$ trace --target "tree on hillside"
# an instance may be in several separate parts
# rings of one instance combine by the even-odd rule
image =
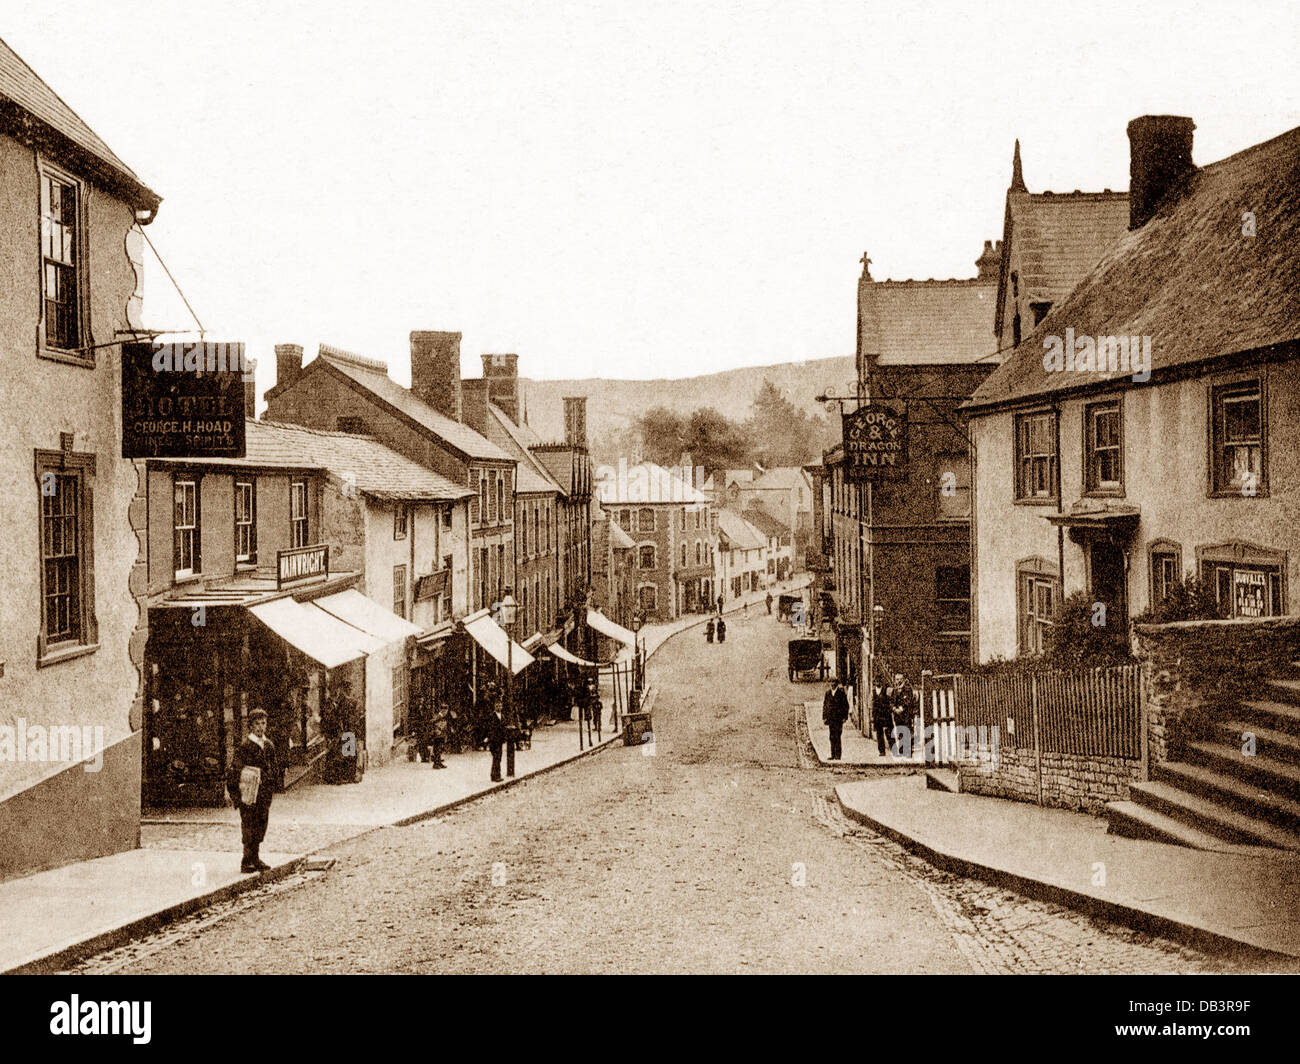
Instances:
[[[795,406],[768,377],[751,403],[751,412],[744,426],[752,443],[754,459],[766,467],[800,465],[819,459],[830,437],[829,425],[824,417],[814,418]]]
[[[660,405],[649,409],[635,419],[634,426],[641,443],[643,459],[663,465],[675,463],[686,446],[687,429],[686,419],[664,406]]]
[[[690,453],[694,465],[704,467],[710,471],[747,465],[750,460],[752,442],[744,426],[733,421],[714,408],[697,408],[688,418],[685,450]]]

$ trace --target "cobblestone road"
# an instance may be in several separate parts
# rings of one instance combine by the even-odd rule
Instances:
[[[88,972],[951,972],[1186,973],[1248,971],[1256,963],[1227,955],[1212,956],[940,871],[838,813],[831,787],[852,773],[816,767],[796,726],[795,706],[812,687],[788,683],[785,673],[785,629],[759,611],[729,623],[727,644],[709,646],[696,631],[675,638],[651,662],[651,677],[659,688],[654,747],[615,748],[417,826],[380,830],[323,851],[337,861],[330,871],[303,874],[240,897],[76,968]]]

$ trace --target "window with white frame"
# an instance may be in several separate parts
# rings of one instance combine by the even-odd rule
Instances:
[[[255,564],[257,559],[256,515],[255,500],[255,485],[253,481],[236,481],[234,486],[235,492],[235,520],[236,562],[242,564]]]
[[[178,479],[174,483],[174,574],[176,579],[188,578],[201,571],[201,555],[198,481],[194,479]]]
[[[295,480],[291,482],[291,548],[307,547],[310,543],[307,481]]]

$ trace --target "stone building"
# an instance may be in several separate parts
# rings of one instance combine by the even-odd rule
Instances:
[[[0,879],[135,847],[139,837],[143,657],[147,633],[143,555],[145,509],[142,468],[121,457],[120,333],[141,328],[143,226],[152,221],[162,201],[4,42],[0,41],[0,371],[4,431],[0,436],[0,528],[6,586],[0,596],[0,858]]]

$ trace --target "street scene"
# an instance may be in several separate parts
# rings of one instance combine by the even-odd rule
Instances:
[[[0,16],[0,975],[40,976],[42,1037],[171,1039],[188,975],[842,975],[964,977],[974,1012],[1007,1008],[989,975],[1219,976],[1197,995],[1099,978],[1088,1037],[1248,1038],[1266,1026],[1251,976],[1300,974],[1300,102],[1293,74],[1300,12],[1267,0],[1247,27],[1231,5],[1097,0],[1085,10],[878,3],[530,4],[227,5],[74,3],[70,19],[33,10]],[[1146,59],[1131,73],[1103,59],[1109,46]],[[1090,56],[1087,94],[1064,55]],[[148,62],[122,62],[149,24]]]

